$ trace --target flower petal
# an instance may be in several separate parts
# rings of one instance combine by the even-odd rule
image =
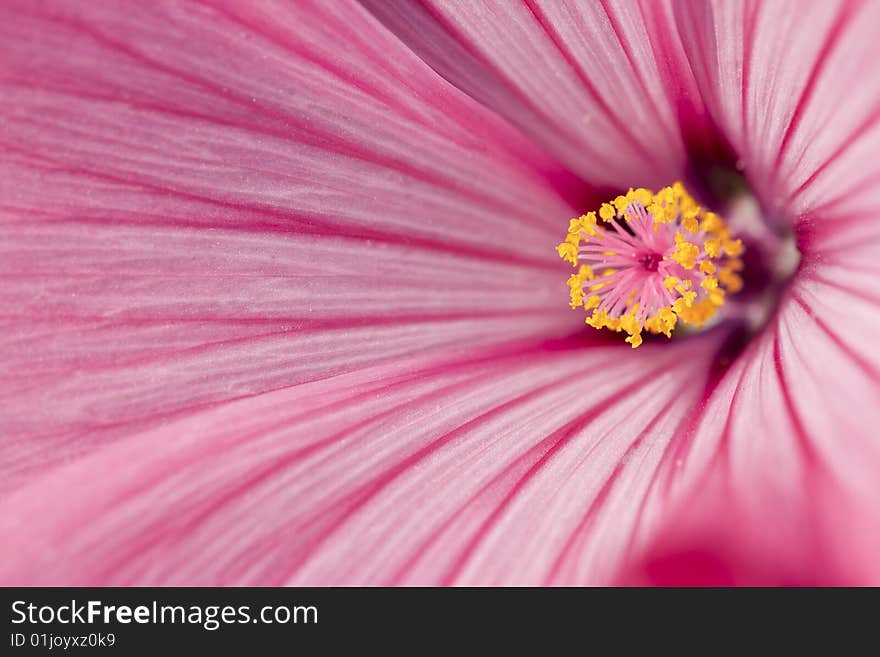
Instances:
[[[656,494],[668,510],[670,490],[678,490],[679,512],[671,514],[643,554],[642,564],[622,576],[629,583],[788,584],[862,584],[880,581],[875,555],[880,547],[880,450],[874,437],[880,418],[880,351],[875,340],[880,328],[880,299],[876,292],[878,169],[875,153],[880,142],[880,88],[871,64],[880,54],[870,26],[877,22],[878,7],[872,3],[772,3],[696,2],[678,5],[676,15],[698,83],[712,117],[739,154],[743,168],[769,218],[794,222],[802,261],[774,319],[717,386],[692,434],[681,439],[672,454],[682,468]]]
[[[879,171],[875,155],[880,144],[880,80],[873,72],[880,50],[873,28],[880,19],[878,3],[832,2],[821,0],[802,2],[695,1],[676,4],[677,21],[702,96],[715,123],[737,151],[745,174],[769,213],[796,216],[808,213],[831,196],[848,193],[871,179],[876,184]]]
[[[590,182],[624,189],[633,185],[660,185],[680,176],[686,163],[682,130],[700,129],[689,124],[702,122],[702,109],[667,3],[648,2],[619,4],[563,1],[509,2],[388,2],[364,0],[367,7],[447,79],[509,120],[547,147]]]
[[[648,507],[674,508],[678,498],[678,510],[668,514],[642,555],[641,566],[634,566],[621,577],[625,583],[774,585],[783,584],[867,584],[880,581],[876,558],[880,543],[880,452],[875,429],[880,421],[880,352],[872,342],[880,329],[878,303],[826,283],[808,271],[794,284],[774,323],[754,342],[717,385],[693,431],[680,437],[668,457],[663,479]],[[839,321],[840,309],[846,309],[846,320]],[[821,275],[834,278],[831,270]]]
[[[171,584],[534,583],[553,581],[601,583],[619,566],[639,528],[638,508],[672,435],[697,399],[720,333],[673,344],[643,345],[637,352],[623,351],[617,343],[585,349],[581,339],[451,354],[440,368],[427,356],[412,357],[237,401],[175,421],[94,452],[11,494],[0,522],[0,581],[7,583]],[[63,494],[64,506],[43,503]]]
[[[0,81],[5,99],[0,109],[0,296],[5,310],[2,315],[0,414],[2,488],[14,487],[31,473],[85,453],[101,443],[221,402],[318,379],[412,353],[464,343],[486,345],[570,331],[576,320],[558,301],[562,275],[553,251],[560,219],[573,211],[560,195],[570,190],[554,163],[501,121],[443,81],[358,5],[345,3],[186,5],[5,2],[0,9]]]

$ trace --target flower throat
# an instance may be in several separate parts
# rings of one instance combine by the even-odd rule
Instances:
[[[642,343],[642,331],[670,336],[679,322],[699,328],[712,317],[725,302],[725,294],[741,290],[742,242],[732,237],[724,221],[717,214],[704,210],[687,192],[680,182],[654,192],[645,188],[633,189],[598,208],[598,213],[592,212],[570,220],[567,237],[557,248],[558,255],[578,269],[568,280],[571,308],[584,308],[589,313],[585,323],[595,328],[628,333],[626,340],[634,349]]]

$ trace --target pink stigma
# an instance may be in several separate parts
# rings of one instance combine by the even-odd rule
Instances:
[[[664,256],[655,252],[649,252],[642,255],[638,258],[638,262],[643,266],[646,271],[654,272],[658,271],[659,265]]]

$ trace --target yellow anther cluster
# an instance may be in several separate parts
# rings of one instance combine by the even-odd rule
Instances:
[[[568,232],[566,240],[557,246],[557,253],[565,260],[577,266],[578,254],[578,248],[584,236],[598,236],[596,212],[590,212],[586,214],[570,220]]]
[[[575,309],[584,305],[584,286],[585,282],[593,279],[594,275],[589,265],[581,265],[577,273],[570,276],[567,282],[570,289],[570,308]]]
[[[737,272],[741,271],[743,267],[742,261],[737,258],[732,258],[727,260],[726,264],[718,272],[717,276],[720,283],[731,293],[735,293],[741,290],[744,282]]]
[[[726,292],[733,293],[741,289],[742,242],[732,237],[724,221],[717,214],[704,210],[687,192],[679,182],[655,192],[643,188],[633,189],[600,206],[597,212],[590,212],[570,220],[566,239],[557,246],[558,255],[578,269],[568,280],[571,308],[588,310],[587,324],[598,329],[604,328],[629,334],[626,340],[634,348],[642,344],[642,331],[669,336],[679,323],[702,327],[724,303]],[[664,231],[671,246],[666,252],[653,256],[660,260],[660,264],[642,272],[642,282],[656,270],[660,281],[649,284],[647,296],[637,289],[620,290],[619,280],[637,280],[618,276],[629,267],[624,258],[635,256],[620,248],[621,240],[636,244],[647,226],[655,232]],[[615,265],[598,271],[596,265],[610,259]],[[603,242],[604,236],[616,236],[616,241]],[[581,246],[589,243],[594,245],[582,254]],[[616,302],[605,302],[606,294],[611,295]],[[631,230],[626,224],[636,222]],[[639,266],[634,259],[632,267]]]
[[[697,245],[687,241],[682,233],[679,232],[675,234],[675,250],[671,257],[674,261],[678,263],[686,269],[693,269],[696,265],[697,258],[699,257],[700,249]]]

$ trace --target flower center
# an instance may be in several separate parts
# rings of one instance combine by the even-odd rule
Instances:
[[[656,272],[663,257],[662,254],[654,252],[649,252],[642,255],[638,258],[638,262],[644,267],[644,269],[650,272]]]
[[[742,241],[733,238],[721,217],[700,207],[679,182],[655,192],[645,189],[633,189],[600,207],[598,213],[592,212],[570,220],[567,238],[556,248],[559,255],[578,269],[568,280],[572,308],[583,308],[590,313],[585,323],[598,329],[606,328],[628,334],[627,342],[634,348],[642,344],[642,330],[670,337],[678,322],[700,328],[725,303],[725,293],[734,293],[742,287],[741,268]]]

